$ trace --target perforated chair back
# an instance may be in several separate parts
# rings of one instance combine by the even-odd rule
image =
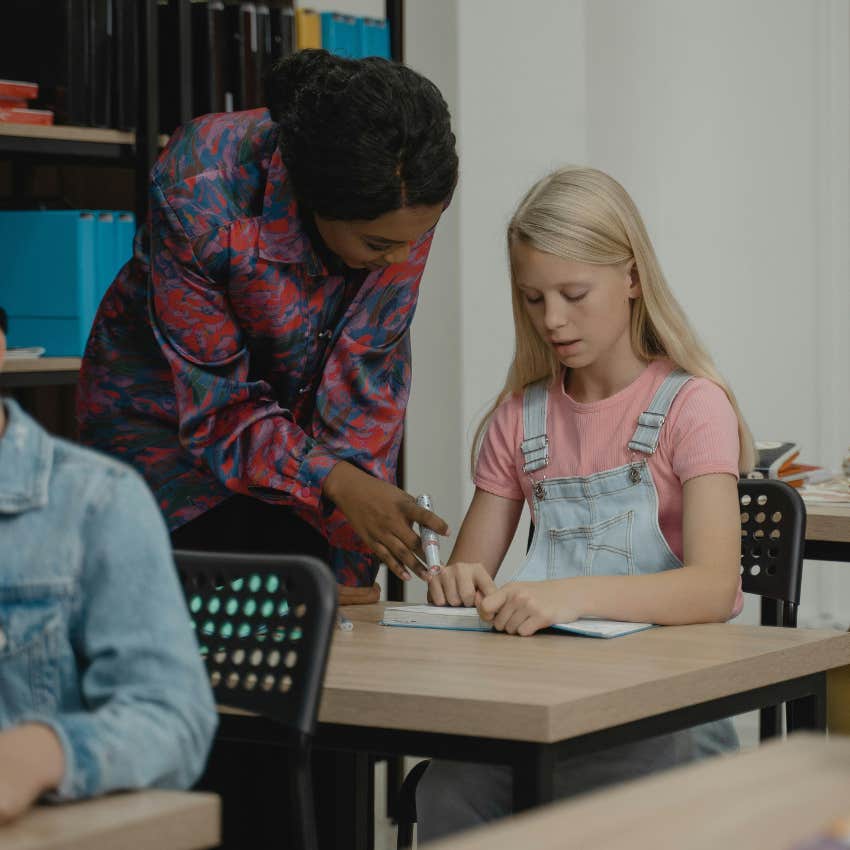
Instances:
[[[804,502],[796,490],[783,482],[763,479],[744,479],[739,482],[738,489],[741,514],[741,578],[743,592],[758,594],[761,598],[761,625],[795,627],[800,600],[805,540],[806,511]],[[760,709],[760,739],[765,740],[780,735],[782,727],[782,705]],[[786,729],[790,732],[796,727],[791,704],[785,704]]]
[[[310,556],[219,553],[176,550],[174,554],[183,589],[217,703],[251,711],[279,721],[295,733],[313,735],[336,611],[336,586],[328,566]]]
[[[337,589],[329,567],[312,556],[197,552],[176,550],[174,555],[189,610],[217,703],[261,714],[278,722],[293,754],[289,787],[290,836],[284,845],[295,850],[317,850],[318,843],[310,761],[311,742],[315,728],[336,611]]]
[[[806,510],[803,500],[795,489],[781,481],[761,479],[744,479],[739,482],[738,487],[741,515],[741,568],[742,588],[744,592],[756,594],[762,597],[762,624],[794,626],[800,599],[805,539]]]

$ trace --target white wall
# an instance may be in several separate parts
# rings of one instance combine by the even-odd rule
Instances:
[[[591,163],[614,174],[631,191],[645,217],[669,281],[735,391],[757,438],[797,440],[805,460],[836,467],[850,439],[850,346],[848,342],[848,198],[850,63],[848,59],[848,5],[846,0],[715,0],[711,3],[652,0],[595,0],[587,5],[588,149]],[[801,623],[850,622],[850,575],[838,568],[809,563],[805,576]],[[747,618],[757,619],[755,600],[748,603]]]
[[[838,412],[826,395],[822,369],[824,275],[832,259],[821,254],[829,212],[821,191],[823,135],[830,133],[830,108],[820,94],[828,83],[818,55],[827,52],[821,18],[827,4],[802,0],[713,0],[713,3],[596,0],[588,5],[588,148],[592,163],[616,175],[633,194],[645,217],[672,287],[733,385],[756,435],[801,442],[806,458],[835,464],[844,445],[835,430]],[[845,332],[835,341],[850,362]],[[850,392],[850,373],[844,369],[843,396]],[[835,375],[834,360],[823,363],[827,374]]]
[[[413,332],[413,385],[405,432],[405,483],[409,493],[430,493],[437,512],[447,520],[453,532],[457,531],[465,504],[458,481],[459,435],[463,431],[461,377],[462,351],[460,333],[460,205],[456,201],[444,214],[437,229],[421,286]],[[451,110],[456,134],[460,134],[458,123],[458,45],[456,19],[456,0],[430,0],[426,3],[407,3],[405,10],[405,51],[407,64],[423,73],[439,87]],[[424,599],[424,585],[414,579],[411,583],[409,599]],[[448,555],[450,542],[443,541],[443,555]]]
[[[517,26],[516,6],[479,0],[408,0],[405,10],[405,61],[437,83],[450,105],[461,163],[461,181],[453,204],[439,226],[423,282],[413,335],[414,379],[406,437],[406,487],[412,492],[432,492],[437,508],[456,532],[472,493],[467,461],[474,426],[483,410],[500,389],[514,348],[505,247],[505,228],[512,209],[528,186],[555,164],[585,157],[584,76],[584,4],[579,0],[526,0],[522,6],[522,21],[545,20],[546,27]],[[524,523],[506,567],[517,565],[527,527]],[[410,598],[421,598],[425,586],[413,585]]]
[[[466,461],[472,428],[484,406],[500,388],[513,346],[504,247],[504,226],[521,193],[555,163],[585,162],[613,173],[631,192],[643,212],[668,279],[736,393],[757,437],[798,440],[806,460],[835,467],[850,442],[850,248],[850,3],[846,0],[578,0],[531,0],[519,7],[503,0],[408,0],[406,7],[406,60],[441,86],[453,111],[463,175],[454,204],[441,224],[426,274],[414,334],[414,379],[406,451],[408,488],[431,491],[455,531],[471,493]],[[850,622],[850,574],[845,568],[808,565],[801,620]]]

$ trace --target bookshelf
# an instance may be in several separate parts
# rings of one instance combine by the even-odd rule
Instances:
[[[76,385],[81,364],[81,358],[63,357],[41,357],[37,358],[7,360],[0,374],[0,388],[12,388],[46,386]]]
[[[136,136],[134,132],[100,128],[59,125],[46,126],[0,123],[0,156],[17,154],[63,158],[80,157],[110,160],[131,160],[135,152]],[[160,148],[167,144],[168,136],[160,134],[157,139],[157,144]]]

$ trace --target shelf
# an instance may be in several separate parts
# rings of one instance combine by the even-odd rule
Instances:
[[[15,360],[6,360],[0,372],[0,387],[10,388],[18,387],[72,385],[76,384],[82,359],[71,357],[40,357]]]
[[[64,125],[43,126],[6,123],[0,122],[0,155],[5,153],[44,156],[92,157],[104,159],[124,159],[132,156],[135,143],[135,133],[127,131]],[[161,134],[158,138],[160,147],[166,145],[169,137]]]

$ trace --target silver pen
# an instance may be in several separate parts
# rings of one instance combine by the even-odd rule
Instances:
[[[420,537],[428,571],[430,575],[437,575],[441,570],[441,559],[439,547],[439,537],[437,533],[426,526],[419,524]],[[429,494],[421,494],[416,499],[416,504],[430,511],[433,511],[433,504]]]

